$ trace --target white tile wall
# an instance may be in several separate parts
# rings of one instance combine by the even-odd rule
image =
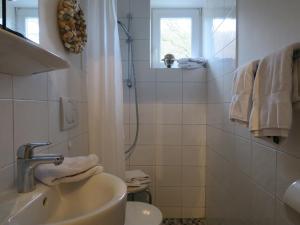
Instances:
[[[206,125],[206,104],[207,96],[206,69],[189,70],[173,69],[151,69],[149,60],[150,30],[150,0],[130,0],[126,2],[119,0],[119,18],[126,23],[125,16],[130,10],[133,16],[133,32],[135,54],[134,59],[137,81],[141,123],[140,134],[136,150],[129,162],[129,168],[140,168],[151,174],[152,182],[151,188],[154,196],[154,202],[162,211],[165,217],[203,217],[205,209],[205,181],[204,177],[205,173]],[[129,90],[130,100],[124,99],[126,138],[132,142],[135,134],[135,115],[133,90]],[[126,52],[127,47],[124,40],[122,42],[123,64],[126,64]],[[128,104],[132,108],[128,112]],[[123,33],[120,39],[124,39]],[[125,87],[125,93],[129,89]],[[126,75],[126,66],[124,71]]]
[[[118,6],[117,9],[118,7],[118,16],[121,17],[126,17],[130,11],[130,0],[121,0],[123,1],[119,1],[117,2]]]
[[[131,12],[133,17],[140,18],[150,18],[150,1],[148,0],[130,0],[130,7],[131,5],[130,12]]]
[[[0,124],[1,122],[0,137],[1,147],[0,152],[1,150],[0,168],[2,168],[11,164],[14,162],[13,148],[13,105],[11,100],[1,100],[0,103]]]
[[[196,145],[201,146],[205,146],[206,144],[206,129],[205,125],[183,125],[182,141],[183,145],[189,146],[192,145],[192,146]]]
[[[14,123],[14,149],[16,150],[20,145],[28,143],[34,140],[47,141],[49,136],[48,117],[48,102],[28,101],[14,101],[14,118],[13,116]]]
[[[162,70],[153,70],[147,73],[150,76],[156,75],[150,78],[143,76],[143,81],[138,83],[139,90],[139,94],[141,125],[140,131],[139,144],[130,161],[130,168],[143,168],[148,165],[155,170],[155,174],[152,188],[155,202],[161,209],[166,217],[203,217],[205,205],[203,196],[205,184],[204,176],[205,166],[205,158],[206,134],[205,130],[206,118],[206,92],[195,92],[191,89],[191,100],[187,97],[188,104],[182,104],[183,95],[182,88],[183,84],[182,78],[186,71],[178,70],[169,71],[163,68]],[[130,138],[132,142],[135,132],[135,120],[132,90],[131,93],[131,109],[129,117],[130,131]],[[205,88],[205,81],[203,71],[197,71],[200,78],[198,81],[195,74],[193,75],[197,85]],[[193,188],[194,198],[189,197],[183,202],[183,192],[189,190],[186,188]],[[166,191],[171,192],[171,194],[163,195]],[[200,203],[195,205],[195,198]],[[189,80],[186,84],[193,84]],[[149,64],[144,64],[144,66],[149,66]],[[177,196],[173,200],[173,195]]]
[[[140,145],[134,150],[137,151],[133,155],[130,160],[130,163],[134,165],[150,165],[148,166],[154,165],[155,161],[155,151],[156,153],[155,145]]]
[[[162,145],[178,146],[181,145],[182,141],[182,127],[179,125],[157,125],[157,133],[156,137],[157,141],[157,144]]]
[[[181,167],[179,166],[157,166],[156,181],[157,188],[159,189],[162,187],[176,187],[180,186],[181,182],[181,175],[180,177],[181,171]]]
[[[206,104],[183,104],[182,116],[183,120],[183,124],[205,124],[206,122]]]
[[[2,167],[0,171],[1,182],[0,185],[1,192],[9,191],[13,191],[11,190],[15,189],[15,181],[14,176],[15,178],[14,167],[16,166],[12,165],[10,165],[6,167]]]
[[[40,74],[42,75],[38,75],[29,77],[13,77],[13,94],[14,98],[18,99],[37,100],[47,100],[47,75],[43,74]]]
[[[207,95],[207,91],[206,87],[207,87],[206,83],[202,82],[196,83],[195,82],[191,83],[185,83],[184,81],[183,86],[183,103],[188,104],[206,103]]]
[[[165,68],[167,69],[161,69],[157,70],[157,81],[160,82],[178,82],[182,81],[183,76],[182,75],[182,70],[178,69],[169,69]],[[198,72],[198,75],[200,78],[199,74]]]
[[[251,163],[252,151],[251,144],[249,140],[238,137],[236,137],[235,140],[234,154],[235,158],[235,166],[247,175],[251,175]]]
[[[161,188],[157,189],[156,194],[156,204],[158,204],[160,206],[170,207],[170,208],[178,206],[176,207],[178,207],[182,205],[182,197],[181,188],[175,187],[170,187],[166,188]],[[181,215],[181,212],[180,213]]]
[[[157,146],[156,155],[156,165],[161,166],[181,166],[181,165],[182,157],[181,159],[182,154],[181,147],[179,146],[167,146],[159,145],[161,146]]]
[[[261,186],[265,190],[273,195],[275,194],[276,172],[276,151],[256,143],[253,143],[252,173],[254,181]],[[264,168],[263,170],[260,168]]]
[[[16,149],[21,145],[30,142],[49,141],[53,143],[49,148],[39,149],[37,151],[43,151],[67,155],[83,155],[88,154],[87,111],[87,102],[85,90],[85,76],[83,70],[78,66],[80,61],[80,56],[71,56],[66,56],[71,65],[71,69],[63,70],[31,76],[17,77],[1,74],[0,77],[0,121],[1,125],[0,132],[1,151],[0,164],[0,191],[10,191],[15,188],[16,167],[15,162]],[[59,96],[71,97],[77,101],[80,114],[79,125],[75,130],[77,131],[61,132],[59,129]],[[59,37],[57,37],[58,42],[49,43],[42,38],[41,39],[44,47],[53,45],[61,47]],[[52,22],[40,20],[43,27],[47,29],[53,25]],[[43,11],[46,6],[45,1],[41,1],[40,5],[41,9],[41,18],[44,18]],[[47,12],[52,11],[54,16],[57,9],[54,1],[52,9],[47,6]],[[63,47],[60,51],[64,52]],[[68,143],[71,144],[68,148]]]
[[[159,103],[163,103],[165,104],[169,103],[169,104],[173,103],[174,104],[178,103],[182,103],[183,94],[182,93],[182,84],[179,82],[175,83],[167,82],[161,82],[157,83],[157,100]]]
[[[138,82],[155,82],[156,78],[156,75],[154,70],[150,69],[150,63],[147,61],[137,61],[136,60],[135,65],[136,78]],[[125,65],[126,65],[126,62],[122,63]]]
[[[207,129],[206,212],[208,225],[226,224],[235,225],[300,225],[300,216],[282,203],[282,199],[285,191],[289,185],[300,177],[299,155],[299,115],[294,111],[293,125],[289,138],[277,146],[267,139],[258,139],[251,136],[248,129],[231,123],[228,119],[228,111],[231,98],[231,90],[233,74],[237,60],[240,65],[255,58],[259,58],[289,43],[299,41],[300,33],[294,29],[299,19],[299,14],[294,10],[300,7],[299,1],[292,0],[288,2],[276,1],[272,2],[272,12],[268,11],[269,5],[260,0],[248,1],[239,1],[237,5],[238,15],[238,42],[234,29],[225,34],[224,30],[228,30],[227,21],[236,19],[236,0],[208,0],[203,11],[205,57],[209,57],[209,69],[207,77],[208,82]],[[250,29],[252,33],[256,33],[256,38],[251,38],[248,33]],[[280,14],[280,19],[273,16]],[[239,54],[236,56],[237,49]]]
[[[180,104],[166,104],[160,103],[162,104],[157,103],[159,104],[156,104],[156,108],[157,122],[161,124],[173,124],[173,125],[182,123],[183,116],[181,115],[183,114],[182,109],[182,105]],[[205,115],[205,112],[204,113]]]
[[[12,97],[12,77],[8,75],[0,74],[0,98],[3,99],[11,99]]]

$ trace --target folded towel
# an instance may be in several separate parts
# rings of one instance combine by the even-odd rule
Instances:
[[[178,67],[184,69],[195,69],[203,67],[205,67],[205,66],[207,62],[208,61],[204,58],[182,58],[177,60],[178,64]]]
[[[229,110],[229,116],[231,121],[239,123],[240,125],[248,127],[249,122],[249,118],[252,106],[252,95],[255,73],[256,73],[259,61],[257,60],[246,65],[242,66],[236,70],[235,75],[233,81],[233,94]]]
[[[38,166],[35,170],[35,176],[38,180],[47,185],[52,186],[61,183],[77,182],[97,174],[103,172],[103,167],[98,164],[99,159],[96,155],[92,154],[93,155],[86,156],[74,157],[70,158],[66,157],[61,165],[56,166],[52,164],[43,164]]]
[[[202,64],[197,63],[189,62],[191,63],[186,63],[178,64],[178,67],[182,69],[186,69],[190,70],[199,68],[203,68],[205,66]]]
[[[132,170],[130,171],[125,171],[125,178],[127,186],[132,187],[138,187],[144,184],[148,184],[151,183],[150,176],[144,173],[143,171],[139,170]]]
[[[125,177],[126,181],[130,181],[136,179],[140,180],[141,179],[145,179],[149,178],[149,175],[145,174],[143,171],[139,170],[132,170],[128,171],[125,171]]]
[[[300,43],[296,43],[272,54],[266,57],[260,61],[254,84],[253,93],[253,105],[250,117],[249,127],[251,132],[257,137],[275,136],[280,137],[287,137],[292,123],[292,86],[293,77],[292,73],[293,61],[293,52],[298,49],[300,49]]]
[[[182,59],[178,59],[177,62],[180,64],[188,63],[191,62],[201,64],[206,64],[207,62],[208,61],[204,58],[180,58]]]
[[[150,184],[151,182],[151,180],[150,179],[146,179],[142,181],[137,180],[133,180],[129,182],[126,182],[127,187],[139,187],[146,184]]]

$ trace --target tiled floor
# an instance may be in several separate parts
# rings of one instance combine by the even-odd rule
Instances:
[[[181,219],[175,218],[177,219],[171,218],[167,218],[163,220],[163,225],[205,225],[205,222],[201,219],[195,218]]]

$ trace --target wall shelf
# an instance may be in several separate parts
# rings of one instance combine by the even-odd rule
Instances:
[[[0,73],[19,76],[29,75],[52,71],[55,70],[69,68],[69,63],[63,59],[56,55],[42,48],[37,44],[29,40],[20,37],[7,31],[0,29]]]

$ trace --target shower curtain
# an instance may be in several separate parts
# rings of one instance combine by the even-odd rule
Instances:
[[[88,31],[88,41],[86,55],[88,100],[89,122],[89,144],[90,152],[99,156],[106,172],[108,172],[123,178],[125,168],[124,145],[123,112],[123,97],[122,72],[119,37],[117,24],[116,5],[116,0],[88,0],[86,4]]]

